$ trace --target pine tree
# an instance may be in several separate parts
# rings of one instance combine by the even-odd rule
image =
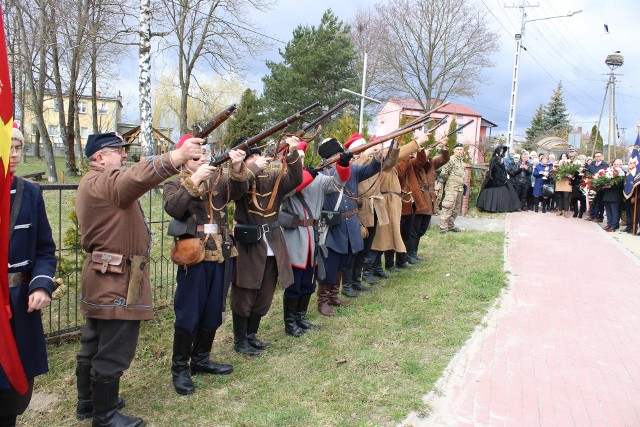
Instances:
[[[540,104],[537,110],[529,128],[525,130],[526,137],[526,141],[522,144],[522,148],[528,151],[534,150],[537,142],[544,131],[543,124],[543,117],[544,109],[542,104]]]
[[[450,134],[447,139],[447,146],[452,154],[453,154],[454,147],[457,142],[457,132],[452,132],[457,128],[457,124],[455,116],[451,121],[450,124],[447,134]]]
[[[264,88],[263,98],[268,117],[273,123],[285,118],[316,101],[320,102],[324,108],[329,108],[348,96],[339,90],[345,88],[358,90],[358,76],[355,68],[356,54],[349,36],[350,27],[338,19],[330,9],[323,14],[319,27],[299,26],[293,31],[293,39],[289,41],[284,49],[279,51],[284,61],[278,63],[266,61],[271,74],[263,78]]]
[[[260,100],[256,95],[254,91],[247,89],[242,96],[236,112],[229,118],[225,133],[221,140],[223,147],[229,147],[239,136],[245,136],[250,137],[258,134],[263,130],[265,123],[265,119],[262,110]]]
[[[563,100],[562,89],[562,82],[560,81],[549,102],[544,109],[542,121],[542,125],[547,136],[557,136],[561,138],[566,139],[569,132],[572,128],[566,106]]]
[[[602,152],[604,148],[603,143],[603,138],[601,135],[599,130],[595,124],[594,124],[591,130],[589,142],[588,152],[592,152],[591,153],[599,151]],[[593,147],[595,142],[595,148]]]

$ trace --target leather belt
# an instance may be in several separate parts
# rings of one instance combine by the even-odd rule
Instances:
[[[299,226],[307,227],[312,226],[314,226],[317,222],[316,220],[312,218],[307,218],[309,219],[303,219],[299,220],[298,225]]]
[[[266,233],[271,231],[275,229],[280,227],[280,224],[276,221],[273,222],[264,224],[258,224],[258,226],[262,228],[263,233]]]
[[[215,232],[210,234],[222,234],[225,229],[225,227],[218,226],[217,224],[213,224],[215,227]],[[199,224],[198,226],[197,224],[196,231],[199,232],[204,232],[204,224]]]
[[[24,273],[19,272],[15,273],[8,273],[8,276],[9,288],[15,287],[19,287],[21,284],[25,283],[29,283],[31,279],[31,274],[27,272],[28,273]]]
[[[342,219],[346,219],[350,218],[354,216],[358,213],[358,209],[357,208],[353,210],[348,212],[341,213],[341,217]]]
[[[401,193],[400,192],[386,191],[387,192],[382,192],[380,193],[384,195],[387,194],[391,194],[396,195],[400,197],[402,197]]]

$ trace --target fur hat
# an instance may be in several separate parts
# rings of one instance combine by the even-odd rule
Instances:
[[[340,143],[334,138],[325,138],[321,143],[318,149],[318,153],[323,159],[327,159],[338,153],[344,152],[344,149]]]

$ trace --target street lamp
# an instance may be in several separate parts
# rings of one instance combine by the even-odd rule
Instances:
[[[570,12],[568,14],[527,20],[525,19],[526,15],[524,11],[524,6],[522,6],[522,14],[521,29],[520,33],[515,35],[516,44],[516,48],[514,68],[513,79],[511,91],[508,126],[507,141],[507,145],[509,149],[512,147],[515,128],[516,106],[518,87],[518,80],[520,64],[520,55],[522,47],[522,41],[524,37],[526,23],[559,18],[570,17],[582,12],[581,10]]]
[[[368,97],[365,95],[366,83],[367,55],[366,51],[364,54],[363,72],[363,76],[361,93],[354,92],[345,88],[342,88],[341,91],[356,96],[360,98],[360,105],[359,124],[358,133],[362,133],[363,123],[364,107],[364,103],[365,99],[379,104],[382,102],[373,98]]]

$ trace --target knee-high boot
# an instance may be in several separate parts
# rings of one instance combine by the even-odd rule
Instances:
[[[76,417],[80,421],[94,417],[93,416],[92,389],[91,366],[87,364],[79,363],[76,368],[76,373],[78,397]],[[124,398],[118,397],[118,404],[117,408],[122,409],[125,405]]]
[[[256,337],[257,333],[262,316],[252,312],[250,315],[247,326],[247,339],[250,345],[259,350],[265,350],[272,347],[271,344],[263,342]]]
[[[351,303],[345,301],[339,298],[340,285],[342,278],[342,272],[338,272],[336,276],[336,285],[331,285],[329,297],[329,305],[336,306],[341,306],[346,307],[350,305]]]
[[[245,354],[251,356],[260,356],[261,352],[249,344],[247,335],[248,321],[248,317],[243,317],[236,313],[232,313],[233,324],[234,340],[234,351]]]
[[[370,287],[363,284],[361,280],[362,275],[362,271],[363,271],[361,267],[354,267],[353,269],[353,273],[352,288],[356,290],[357,291],[371,291],[374,290]]]
[[[191,374],[205,373],[207,374],[224,375],[229,374],[234,371],[232,365],[216,363],[210,360],[210,355],[216,331],[212,330],[199,329],[195,339],[191,355],[191,362],[190,366]]]
[[[300,327],[296,321],[296,313],[298,308],[299,302],[299,298],[293,298],[283,297],[283,313],[285,329],[285,333],[295,337],[299,337],[305,333],[306,333],[306,330]]]
[[[358,291],[353,288],[353,267],[351,266],[345,269],[342,273],[342,294],[347,297],[352,298],[358,297]]]
[[[317,292],[318,308],[319,313],[325,316],[330,317],[335,315],[334,311],[329,303],[330,296],[331,292],[331,285],[319,284]]]
[[[306,320],[307,311],[311,295],[307,294],[308,295],[302,295],[298,300],[298,304],[295,316],[296,323],[302,328],[307,330],[310,329],[320,329],[320,326],[314,324]]]
[[[194,336],[185,334],[175,329],[174,334],[171,372],[174,387],[177,393],[182,395],[186,395],[194,393],[195,387],[191,378],[189,366],[190,355],[192,351],[193,337]]]
[[[95,381],[92,396],[92,400],[94,411],[92,425],[94,427],[140,427],[146,424],[141,418],[122,415],[118,411],[119,379],[103,379]]]

